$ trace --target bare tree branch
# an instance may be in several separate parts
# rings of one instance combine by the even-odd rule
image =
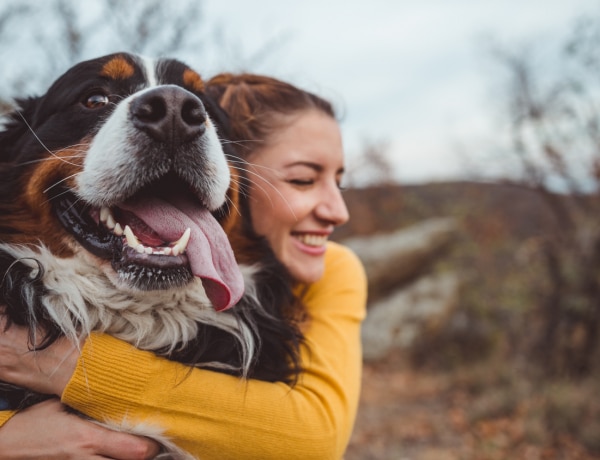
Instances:
[[[520,164],[522,175],[521,184],[538,192],[555,217],[554,224],[541,230],[543,244],[539,259],[545,278],[539,285],[540,304],[543,310],[540,314],[544,326],[539,337],[537,351],[553,358],[546,361],[546,356],[537,356],[550,372],[563,371],[579,375],[590,372],[592,355],[596,351],[600,329],[600,197],[600,80],[597,75],[600,68],[600,16],[591,21],[589,17],[583,29],[576,26],[562,56],[561,69],[565,72],[552,80],[542,73],[530,51],[494,48],[491,52],[508,76],[505,97],[511,152]],[[584,331],[577,343],[572,342],[576,331]]]

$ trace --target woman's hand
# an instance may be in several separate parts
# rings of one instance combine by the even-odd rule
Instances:
[[[92,460],[109,459],[126,460],[151,459],[159,453],[159,445],[150,439],[125,433],[115,432],[65,411],[64,406],[56,398],[33,406],[14,415],[0,429],[0,460],[54,459],[59,460],[73,459],[80,460]]]
[[[64,337],[59,339],[47,348],[37,351],[31,351],[28,341],[28,329],[14,324],[6,330],[6,318],[0,314],[0,380],[30,389],[41,393],[61,396],[76,367],[79,354],[77,346]]]

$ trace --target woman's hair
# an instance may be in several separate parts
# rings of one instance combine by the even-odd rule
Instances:
[[[246,148],[238,148],[238,154],[244,157],[251,153],[259,146],[256,142],[263,142],[274,132],[282,127],[281,116],[291,116],[301,111],[313,109],[335,118],[336,114],[331,103],[312,93],[280,80],[267,76],[245,73],[238,74],[222,73],[209,80],[206,85],[206,93],[214,99],[228,115],[230,123],[230,134],[238,146],[245,146]]]
[[[255,233],[250,217],[249,196],[245,191],[251,189],[246,164],[249,156],[263,145],[269,136],[281,129],[287,122],[286,118],[307,110],[317,110],[335,119],[335,113],[331,104],[319,96],[274,78],[248,73],[238,74],[222,73],[206,82],[205,93],[225,111],[227,120],[220,134],[230,141],[228,148],[233,147],[236,155],[227,155],[234,169],[233,174],[241,192],[229,201],[236,204],[236,214],[242,219],[236,219],[232,225],[238,226],[237,231],[229,232],[230,238],[241,238],[236,246],[247,245],[241,256],[255,253],[257,247],[265,248],[261,255],[262,270],[257,274],[264,279],[258,279],[255,284],[261,291],[260,296],[269,305],[275,304],[278,312],[267,317],[260,327],[269,328],[272,333],[256,338],[262,340],[260,351],[269,350],[269,358],[264,365],[267,371],[266,381],[270,371],[274,375],[280,374],[282,368],[291,370],[287,380],[294,384],[302,370],[300,363],[300,346],[304,341],[300,325],[305,320],[306,312],[300,295],[295,296],[292,289],[295,284],[289,272],[277,258],[265,238]]]

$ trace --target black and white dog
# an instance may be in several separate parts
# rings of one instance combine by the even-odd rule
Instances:
[[[201,76],[182,63],[171,59],[150,60],[122,52],[80,63],[58,78],[44,96],[18,100],[15,111],[7,115],[0,136],[0,301],[9,323],[30,326],[32,347],[43,348],[64,334],[76,341],[93,331],[102,331],[182,363],[270,381],[294,381],[298,371],[298,351],[301,335],[291,312],[295,309],[290,280],[265,242],[254,235],[248,222],[246,199],[237,186],[245,178],[223,139],[227,137],[227,117],[205,93]],[[14,409],[39,400],[26,391],[3,384],[0,395]],[[43,337],[34,337],[35,331],[44,331]]]

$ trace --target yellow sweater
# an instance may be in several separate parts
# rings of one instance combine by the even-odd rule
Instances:
[[[348,248],[329,242],[325,260],[325,272],[323,278],[309,287],[303,298],[311,319],[306,331],[306,346],[302,351],[303,372],[296,386],[252,380],[248,381],[216,372],[189,368],[137,349],[108,335],[94,334],[86,341],[76,370],[62,396],[64,403],[98,420],[124,420],[161,426],[177,445],[202,459],[341,459],[347,445],[355,420],[360,390],[361,368],[360,324],[365,315],[366,295],[366,280],[362,266],[356,257]],[[9,411],[0,412],[0,424],[10,416]]]

